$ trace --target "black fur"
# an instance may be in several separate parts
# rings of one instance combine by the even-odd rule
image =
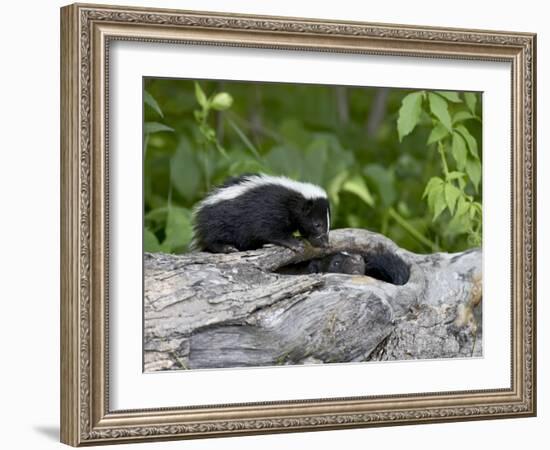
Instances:
[[[380,251],[377,251],[364,256],[365,262],[365,275],[390,283],[398,285],[404,285],[408,280],[410,276],[410,270],[408,265],[398,256],[392,253]]]
[[[398,256],[392,253],[389,253],[380,248],[363,255],[354,253],[340,252],[302,262],[289,265],[278,269],[277,273],[288,275],[300,275],[316,273],[338,273],[354,275],[365,275],[389,283],[397,285],[403,285],[408,281],[410,274],[409,266]]]
[[[352,254],[340,252],[321,258],[317,258],[310,261],[306,270],[310,273],[321,273],[325,272],[332,273],[339,273],[361,275],[365,275],[365,262],[362,256],[358,254]]]
[[[241,251],[259,248],[266,244],[275,244],[298,250],[303,247],[303,243],[292,235],[296,230],[314,246],[326,246],[328,242],[327,212],[330,208],[327,198],[307,199],[298,192],[275,184],[264,184],[248,190],[241,195],[233,199],[219,201],[211,205],[201,205],[196,213],[194,227],[195,246],[202,250],[217,253],[223,253],[236,250]],[[244,182],[250,175],[228,179],[219,189]]]

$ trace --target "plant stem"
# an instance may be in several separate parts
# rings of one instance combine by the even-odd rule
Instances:
[[[449,171],[448,164],[446,160],[445,151],[444,145],[443,145],[442,141],[438,141],[438,151],[440,155],[444,172],[445,177],[445,181],[450,184],[457,186],[461,191],[463,190],[460,186],[459,180],[449,180]]]
[[[448,166],[445,155],[445,151],[443,145],[441,141],[439,141],[438,144],[438,151],[440,155],[442,162],[444,172],[446,180],[448,179],[449,171]]]
[[[439,251],[438,245],[424,236],[405,219],[393,208],[390,208],[388,211],[389,216],[390,216],[402,227],[408,232],[416,239],[423,244],[427,246],[430,250],[434,252]]]
[[[204,146],[201,153],[202,157],[203,167],[205,179],[205,182],[206,192],[210,192],[210,179],[209,168],[207,150],[208,150],[206,146]]]
[[[254,127],[257,132],[262,134],[270,138],[279,143],[284,142],[284,138],[276,132],[267,128],[263,125],[259,125],[261,126],[251,124],[249,121],[241,117],[229,109],[227,112],[227,116],[231,118],[234,122],[238,122],[245,127],[251,132]]]

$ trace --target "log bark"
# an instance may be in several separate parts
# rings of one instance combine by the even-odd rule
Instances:
[[[307,247],[301,254],[278,246],[268,246],[258,250],[226,254],[192,253],[182,255],[144,254],[144,371],[297,364],[465,357],[482,356],[481,302],[482,254],[478,248],[459,253],[415,254],[402,249],[382,235],[359,229],[341,229],[330,232],[330,247],[322,249]],[[395,285],[366,276],[329,273],[296,275],[280,274],[275,271],[285,266],[343,251],[367,256],[382,250],[394,253],[410,266],[410,278],[404,285]]]

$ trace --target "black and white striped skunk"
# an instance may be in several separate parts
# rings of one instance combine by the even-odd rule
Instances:
[[[223,253],[256,249],[266,244],[277,244],[297,251],[303,248],[303,243],[292,235],[297,231],[314,246],[323,247],[328,245],[328,234],[330,226],[330,208],[326,192],[319,186],[309,183],[295,181],[285,177],[273,176],[262,174],[248,174],[228,179],[225,183],[210,193],[197,206],[194,211],[194,236],[192,248],[217,253]]]

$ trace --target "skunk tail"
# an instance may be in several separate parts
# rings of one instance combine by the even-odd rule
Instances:
[[[365,275],[390,283],[397,285],[403,285],[408,281],[410,274],[410,268],[400,257],[392,253],[382,251],[378,251],[364,256],[365,264]]]

